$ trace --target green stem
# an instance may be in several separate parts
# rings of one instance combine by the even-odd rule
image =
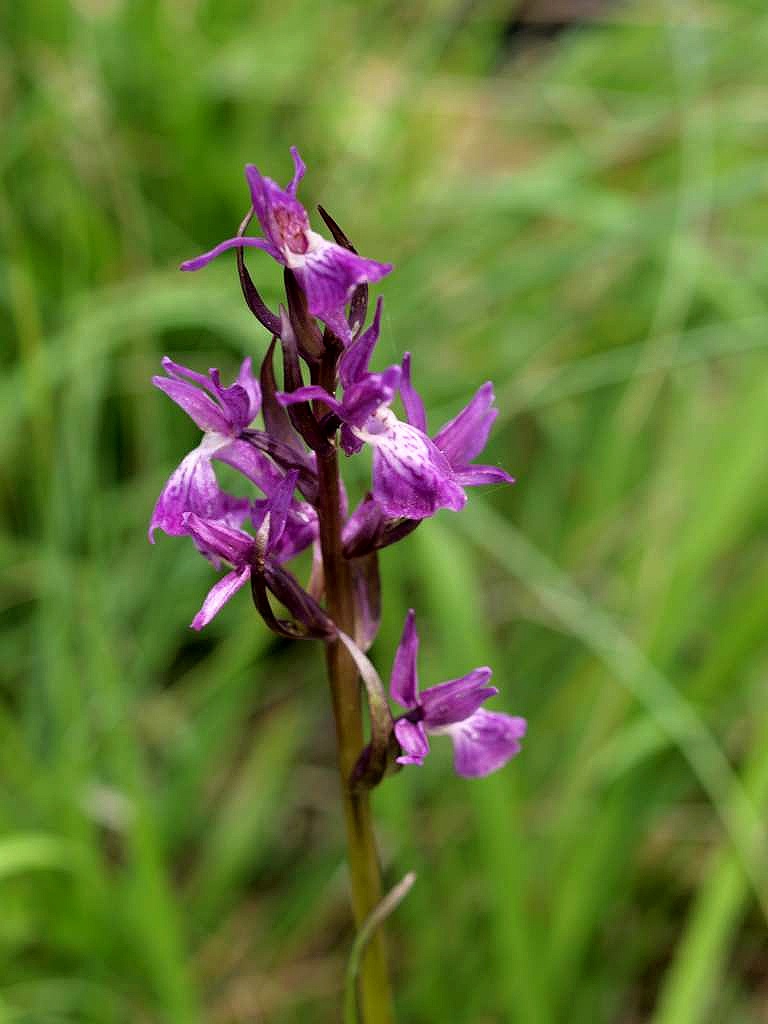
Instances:
[[[369,790],[352,790],[350,782],[357,760],[364,746],[361,695],[357,669],[347,650],[338,639],[327,642],[327,666],[336,731],[342,802],[346,828],[353,914],[358,930],[381,901],[382,889],[378,857],[373,830]],[[328,454],[318,453],[319,498],[318,509],[328,612],[345,634],[354,635],[354,604],[349,566],[341,551],[341,509],[338,458],[336,450]],[[360,994],[364,1024],[394,1024],[394,1013],[382,929],[378,930],[367,945],[360,969]]]
[[[344,1024],[359,1024],[357,990],[357,981],[360,969],[360,961],[369,942],[381,927],[385,919],[394,911],[410,890],[416,878],[415,872],[409,872],[382,900],[359,929],[350,954],[346,972],[344,1010]]]

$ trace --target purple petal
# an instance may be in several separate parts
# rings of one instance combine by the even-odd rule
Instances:
[[[252,164],[245,164],[245,175],[250,191],[253,209],[264,231],[268,231],[264,224],[268,221],[269,199],[270,192],[277,191],[278,197],[284,194],[276,183],[270,179],[263,176],[256,166]]]
[[[183,262],[180,266],[181,271],[195,271],[205,266],[222,253],[234,248],[256,247],[265,251],[280,262],[284,262],[283,258],[274,245],[265,239],[247,236],[238,236],[226,240],[220,243],[212,249],[193,259]]]
[[[271,553],[275,548],[285,529],[289,510],[299,474],[295,471],[290,471],[286,476],[269,500],[270,524],[266,552]]]
[[[415,709],[419,704],[419,690],[417,668],[417,660],[419,640],[415,625],[415,613],[412,608],[407,614],[400,642],[396,652],[390,679],[390,694],[393,700],[407,709]]]
[[[311,245],[302,262],[292,266],[293,271],[306,295],[310,313],[330,325],[335,332],[342,331],[341,340],[347,343],[351,340],[351,334],[343,310],[356,285],[366,282],[376,282],[392,270],[391,265],[364,258],[324,239],[313,232]]]
[[[213,519],[218,523],[239,531],[250,512],[252,503],[246,498],[238,498],[220,490]],[[211,562],[218,571],[221,566],[221,556],[215,551],[209,549],[194,536],[193,542],[200,553]]]
[[[341,429],[340,436],[341,446],[346,455],[350,456],[359,452],[363,448],[364,443],[351,429],[347,424],[343,424]]]
[[[301,203],[297,201],[289,186],[285,191],[275,181],[261,174],[254,165],[246,165],[245,171],[251,194],[254,211],[268,240],[272,255],[284,265],[289,265],[291,254],[304,256],[310,245],[310,228],[307,213]]]
[[[429,752],[429,744],[422,722],[414,723],[405,718],[401,718],[395,722],[394,727],[395,736],[402,750],[402,754],[396,759],[398,764],[406,765],[410,764],[421,765]]]
[[[347,348],[342,356],[339,366],[339,376],[342,384],[345,388],[359,380],[366,374],[371,357],[379,338],[383,300],[381,296],[377,300],[374,318],[370,326]]]
[[[335,312],[329,312],[322,318],[328,328],[342,343],[345,346],[352,342],[352,337],[351,328],[343,306]]]
[[[473,715],[483,702],[499,693],[495,687],[486,685],[492,674],[490,668],[481,667],[464,676],[429,688],[422,692],[420,702],[424,710],[424,724],[427,729],[437,729],[463,721]]]
[[[207,390],[213,392],[212,382],[209,377],[175,362],[165,355],[161,361],[162,366],[166,373],[175,378],[181,380],[187,378]]]
[[[294,175],[286,190],[292,197],[295,197],[298,185],[304,176],[306,171],[306,166],[301,157],[296,146],[290,146],[290,152],[294,165]]]
[[[526,720],[501,713],[488,712],[480,708],[469,718],[448,729],[454,744],[454,766],[457,774],[467,777],[482,777],[500,768],[520,751],[520,742],[526,731]]]
[[[283,474],[270,460],[264,453],[245,441],[241,440],[235,440],[218,449],[215,453],[214,458],[231,466],[241,473],[263,491],[267,495],[271,495],[282,482]]]
[[[254,546],[254,538],[241,530],[230,527],[220,520],[206,519],[193,513],[188,513],[185,517],[185,529],[203,549],[220,557],[237,567],[250,563]]]
[[[236,383],[226,387],[222,387],[219,382],[219,370],[211,369],[211,378],[217,393],[217,397],[229,423],[229,433],[235,434],[239,432],[250,424],[249,412],[251,404],[251,400],[246,390]]]
[[[426,434],[427,430],[427,424],[424,403],[417,391],[412,387],[410,371],[410,353],[406,352],[403,357],[402,364],[402,373],[400,391],[408,422]]]
[[[226,435],[231,433],[231,426],[226,416],[211,398],[192,384],[177,380],[159,376],[153,376],[152,382],[156,387],[165,393],[178,405],[184,410],[201,430]]]
[[[252,371],[252,361],[251,357],[246,357],[241,365],[237,380],[237,383],[245,390],[249,397],[250,402],[249,415],[249,423],[256,417],[261,407],[261,403],[262,399],[260,382],[254,375]]]
[[[188,531],[184,518],[187,513],[192,512],[204,517],[213,517],[217,515],[220,498],[220,490],[210,462],[210,454],[202,445],[186,456],[169,478],[159,496],[152,514],[149,529],[149,540],[154,544],[154,530],[159,529],[170,535],[185,535]]]
[[[464,469],[455,471],[454,476],[458,483],[463,486],[474,486],[499,483],[510,484],[515,483],[515,478],[499,467],[484,465],[470,465]]]
[[[373,471],[373,496],[380,504],[385,516],[395,518],[423,519],[433,515],[441,508],[460,510],[466,502],[466,494],[456,482],[447,459],[420,430],[393,417],[388,430],[380,434],[366,433],[365,439],[374,446]]]
[[[286,406],[312,400],[322,401],[342,419],[345,414],[344,406],[324,389],[318,385],[307,385],[290,392],[276,392],[276,398],[280,405]]]
[[[191,623],[191,628],[199,631],[212,620],[225,604],[246,582],[250,577],[250,567],[246,566],[241,569],[230,572],[219,580],[208,593],[200,610]]]
[[[343,402],[343,420],[353,426],[362,427],[373,413],[391,403],[396,393],[400,378],[400,367],[396,365],[379,374],[366,374],[363,378],[352,384],[345,390]]]
[[[294,501],[288,511],[284,528],[281,534],[276,541],[274,549],[271,553],[272,558],[279,564],[288,561],[303,551],[318,538],[318,523],[316,511],[307,503]]]
[[[247,358],[242,365],[236,382],[225,388],[220,383],[219,370],[210,369],[210,378],[218,400],[224,411],[231,426],[230,432],[237,433],[249,426],[258,413],[261,403],[260,385],[250,372],[251,360]]]
[[[435,444],[446,456],[453,467],[457,469],[466,467],[485,447],[491,427],[498,414],[498,410],[491,408],[494,398],[492,382],[486,382],[477,392],[470,402],[453,419],[443,426],[434,439]]]

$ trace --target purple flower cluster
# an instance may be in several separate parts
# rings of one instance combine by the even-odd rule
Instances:
[[[352,457],[369,445],[372,455],[372,485],[350,515],[343,487],[337,491],[340,537],[356,601],[356,642],[343,635],[360,663],[378,628],[378,550],[400,539],[441,509],[460,510],[467,503],[466,487],[514,481],[503,469],[474,462],[485,446],[496,414],[492,384],[486,382],[457,416],[430,435],[423,401],[411,381],[411,354],[378,373],[369,369],[381,329],[382,299],[378,300],[371,324],[365,328],[368,286],[390,272],[391,265],[360,257],[332,219],[321,210],[335,240],[331,242],[310,229],[308,214],[295,196],[306,167],[293,147],[294,177],[284,190],[250,164],[245,168],[252,208],[264,234],[260,238],[238,233],[181,268],[195,271],[226,250],[238,249],[238,269],[247,303],[274,336],[257,378],[247,357],[233,383],[223,386],[216,368],[204,375],[164,358],[165,375],[153,380],[202,430],[202,440],[169,477],[155,505],[148,531],[188,536],[215,568],[230,567],[211,589],[191,624],[195,630],[204,627],[247,582],[266,625],[284,635],[332,638],[342,635],[323,604],[323,510],[319,464],[340,450]],[[493,772],[518,752],[525,721],[480,707],[498,691],[487,685],[491,672],[485,667],[419,693],[415,665],[418,640],[411,611],[395,659],[390,693],[406,713],[388,726],[396,739],[398,765],[421,764],[429,750],[428,734],[449,733],[454,745],[456,772],[469,778]],[[242,261],[243,248],[261,249],[283,266],[288,307],[275,314],[263,303]],[[233,468],[257,490],[250,499],[234,496],[220,486],[214,466],[221,462]],[[308,549],[313,551],[311,577],[304,587],[284,564]],[[283,388],[276,384],[272,360],[278,344],[283,357]],[[278,619],[272,610],[271,596],[291,614],[289,619]],[[398,399],[404,412],[400,418],[392,407]]]

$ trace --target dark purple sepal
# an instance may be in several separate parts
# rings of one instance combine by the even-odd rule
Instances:
[[[299,435],[293,427],[285,409],[275,398],[278,389],[274,369],[274,350],[280,338],[274,336],[263,359],[260,369],[260,380],[262,399],[262,413],[266,430],[269,435],[286,447],[292,448],[303,457],[306,455],[302,441]]]
[[[377,546],[376,542],[383,528],[384,514],[369,492],[344,525],[342,532],[342,544],[344,556],[349,559],[363,556],[375,550]]]
[[[406,519],[387,519],[381,507],[369,493],[346,523],[343,530],[343,554],[348,559],[360,557],[373,551],[380,550],[406,537],[418,527],[422,520]]]
[[[325,350],[322,334],[319,329],[315,320],[310,314],[308,310],[306,295],[299,285],[293,272],[287,266],[284,270],[284,281],[288,306],[288,313],[297,343],[298,350],[308,363],[317,362]]]
[[[351,580],[355,598],[355,642],[366,653],[373,643],[379,630],[381,619],[381,587],[377,553],[373,552],[365,556],[350,561]]]
[[[303,624],[293,620],[279,619],[275,616],[271,606],[264,577],[262,573],[251,569],[250,576],[252,598],[255,607],[267,627],[276,634],[291,639],[304,639],[310,636]]]
[[[286,311],[281,306],[281,339],[283,351],[284,375],[284,389],[288,394],[304,387],[301,372],[296,338]],[[309,402],[301,402],[288,407],[288,415],[293,425],[310,448],[318,453],[330,450],[330,444],[320,428]]]
[[[273,462],[287,472],[294,470],[298,472],[297,486],[307,501],[314,505],[317,501],[318,487],[317,475],[311,455],[303,450],[299,451],[276,439],[266,432],[258,430],[245,430],[240,436],[241,440],[252,445],[257,449],[269,455]]]
[[[379,550],[398,542],[416,530],[419,525],[423,520],[405,519],[398,519],[394,520],[386,520],[380,542],[377,546]]]
[[[351,298],[348,319],[353,335],[362,328],[367,314],[369,289],[367,282],[356,286]],[[327,212],[322,205],[318,205],[318,211],[332,235],[337,244],[357,255],[357,250],[335,220]]]
[[[327,637],[334,634],[336,628],[332,620],[320,606],[301,586],[293,575],[282,567],[267,562],[263,568],[263,578],[270,592],[283,604],[303,630],[303,635],[309,637]]]
[[[237,269],[243,296],[249,309],[258,320],[271,334],[279,336],[280,332],[280,319],[264,302],[256,288],[245,264],[244,248],[238,246],[236,253]],[[254,210],[252,206],[238,229],[238,236],[243,236],[254,214]]]

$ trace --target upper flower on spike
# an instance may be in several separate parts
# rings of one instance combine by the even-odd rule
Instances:
[[[391,265],[363,258],[312,231],[306,211],[296,198],[297,187],[305,172],[305,166],[295,146],[290,148],[295,168],[294,175],[287,188],[282,189],[271,179],[262,175],[254,165],[246,165],[246,178],[250,189],[252,206],[265,237],[239,236],[225,240],[208,252],[181,265],[181,270],[197,270],[228,249],[248,246],[260,248],[294,273],[306,295],[309,312],[324,322],[346,344],[351,341],[351,331],[343,309],[358,284],[378,281],[392,269]]]
[[[186,456],[167,481],[155,505],[149,528],[149,539],[154,543],[154,531],[158,528],[169,534],[177,535],[189,533],[184,519],[186,512],[210,519],[223,519],[234,527],[242,522],[250,506],[246,500],[233,498],[220,490],[211,463],[214,458],[232,465],[269,494],[281,481],[282,475],[263,454],[244,441],[238,440],[238,436],[253,420],[260,410],[261,396],[259,381],[252,375],[250,358],[243,360],[236,382],[227,387],[221,386],[219,371],[213,368],[206,377],[165,357],[161,363],[169,377],[153,376],[153,383],[183,409],[204,433],[201,444]]]
[[[432,687],[420,692],[416,665],[419,641],[412,609],[407,616],[401,640],[396,653],[391,677],[390,692],[393,699],[408,711],[395,722],[395,734],[402,751],[397,763],[421,765],[429,750],[428,734],[447,733],[453,741],[455,771],[465,777],[483,777],[503,766],[520,750],[520,742],[526,731],[526,720],[501,713],[486,711],[480,706],[499,691],[488,684],[492,671],[486,667],[478,668],[466,675]]]
[[[287,474],[270,498],[256,504],[253,514],[256,536],[218,521],[206,519],[194,513],[187,513],[184,518],[186,532],[190,533],[200,547],[231,564],[233,568],[213,586],[192,623],[192,628],[198,630],[207,625],[223,606],[250,578],[252,571],[259,571],[271,577],[282,564],[305,549],[317,537],[317,519],[313,509],[305,503],[293,500],[298,473],[293,471]],[[286,581],[293,581],[287,574],[281,573],[282,587],[280,597],[286,592]]]

